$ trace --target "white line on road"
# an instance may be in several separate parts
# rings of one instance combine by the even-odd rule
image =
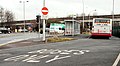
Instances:
[[[0,56],[7,56],[12,54],[0,54]]]
[[[120,59],[120,52],[117,58],[112,66],[117,66],[118,63]]]
[[[71,57],[72,56],[69,56],[59,57],[59,55],[56,56],[52,59],[45,62],[48,63],[49,63],[53,61],[63,59]]]
[[[0,46],[6,45],[10,43],[19,42],[19,41],[28,40],[26,39],[15,39],[10,41],[9,41],[5,43],[0,44]]]

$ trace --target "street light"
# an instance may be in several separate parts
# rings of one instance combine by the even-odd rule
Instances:
[[[24,24],[24,34],[25,32],[25,24],[26,26],[25,21],[25,3],[30,1],[20,1],[20,3],[23,3],[23,12]]]
[[[82,0],[83,6],[83,31],[84,29],[84,1]]]
[[[90,11],[88,15],[89,17],[89,30],[90,28],[90,13],[94,11],[95,11],[97,10],[94,10]]]
[[[114,23],[115,25],[114,20],[114,0],[113,1],[113,6],[112,17],[113,29],[114,29]],[[113,32],[114,35],[114,30]]]
[[[114,0],[113,1],[113,8],[112,15],[112,19],[114,19]]]

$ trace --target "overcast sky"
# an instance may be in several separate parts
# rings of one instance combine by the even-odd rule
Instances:
[[[48,18],[49,16],[49,18],[54,17],[63,17],[73,14],[79,14],[83,13],[83,4],[82,0],[46,0],[46,6],[49,10]],[[84,2],[84,11],[86,14],[87,16],[90,13],[92,16],[93,12],[91,11],[96,10],[96,13],[99,15],[111,14],[112,10],[113,0],[83,0]],[[16,20],[22,20],[23,18],[23,3],[18,2],[21,1],[27,1],[25,0],[0,0],[0,6],[6,9],[11,11],[15,14]],[[26,7],[25,6],[26,11],[25,12],[26,16],[25,16],[27,20],[36,19],[36,15],[40,14],[41,15],[42,15],[41,10],[43,6],[43,0],[26,0],[30,2],[27,2],[25,3]],[[115,13],[118,14],[120,13],[120,0],[115,0]]]

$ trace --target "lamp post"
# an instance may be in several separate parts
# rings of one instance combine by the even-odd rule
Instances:
[[[113,0],[113,4],[112,13],[112,17],[113,29],[114,29],[114,24],[115,26],[114,19],[114,0]],[[114,35],[114,30],[113,32]]]
[[[25,24],[26,26],[25,21],[25,3],[30,1],[20,1],[20,3],[23,3],[23,13],[24,25],[24,34],[25,32]]]
[[[114,0],[113,1],[113,8],[112,15],[112,19],[114,19]]]
[[[88,15],[89,17],[89,30],[90,28],[90,13],[94,11],[95,11],[97,10],[94,10],[90,11]]]
[[[83,6],[83,31],[84,29],[84,14],[85,16],[84,11],[84,1],[82,0]]]

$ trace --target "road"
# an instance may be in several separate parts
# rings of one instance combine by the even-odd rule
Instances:
[[[61,42],[56,43],[42,44],[35,45],[22,47],[13,48],[5,49],[1,49],[0,52],[0,66],[110,66],[114,65],[114,62],[116,65],[120,65],[120,60],[119,56],[120,50],[120,39],[109,39],[111,40],[105,39],[88,39],[83,38],[85,39],[80,39],[71,41]],[[117,58],[117,62],[116,60]]]
[[[13,42],[24,40],[30,39],[33,38],[39,38],[39,36],[42,37],[42,34],[38,35],[37,33],[13,33],[9,34],[0,34],[0,45],[7,44]]]

